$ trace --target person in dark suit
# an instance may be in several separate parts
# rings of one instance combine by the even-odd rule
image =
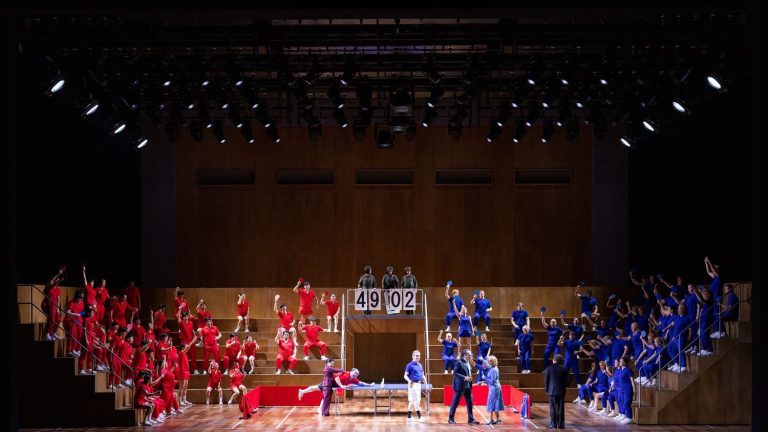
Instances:
[[[564,399],[569,380],[568,370],[563,367],[563,357],[558,354],[554,356],[553,364],[548,367],[545,372],[545,390],[549,398],[550,412],[550,421],[549,428],[564,428]]]
[[[474,365],[469,364],[473,362],[471,350],[464,350],[462,353],[462,358],[456,362],[453,373],[453,382],[452,386],[454,393],[453,399],[449,411],[449,424],[455,424],[454,417],[456,409],[463,394],[466,403],[468,414],[468,424],[480,424],[474,419],[473,412],[472,387],[472,382],[471,369]]]

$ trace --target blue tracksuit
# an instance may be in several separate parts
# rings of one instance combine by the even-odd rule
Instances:
[[[461,298],[457,295],[450,299],[448,299],[449,309],[446,315],[446,326],[450,328],[451,321],[458,318],[454,310],[454,302],[455,300],[456,310],[461,311],[461,309],[464,304]]]
[[[476,326],[479,326],[479,320],[482,319],[484,320],[486,326],[490,328],[490,324],[491,320],[490,313],[486,310],[492,307],[491,302],[487,299],[481,299],[479,298],[475,300],[475,307],[474,322]]]
[[[547,326],[547,330],[548,338],[546,347],[543,355],[544,365],[545,370],[549,365],[549,358],[552,353],[556,354],[560,352],[557,343],[559,339],[563,332],[563,330],[555,325],[555,327]]]

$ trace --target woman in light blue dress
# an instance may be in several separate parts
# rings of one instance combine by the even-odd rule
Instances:
[[[490,420],[487,424],[492,425],[500,423],[499,412],[504,410],[504,406],[502,396],[501,387],[499,379],[498,359],[492,355],[487,357],[486,361],[483,366],[487,368],[485,375],[485,380],[488,387],[488,397],[486,407],[487,410],[490,414]],[[494,412],[496,415],[496,420],[493,419]]]

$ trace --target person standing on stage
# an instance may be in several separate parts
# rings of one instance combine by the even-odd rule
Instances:
[[[376,280],[372,273],[372,268],[369,264],[363,268],[363,274],[360,278],[358,282],[358,288],[362,288],[369,289],[376,288]],[[366,309],[363,313],[367,315],[371,313],[370,309]]]
[[[197,318],[197,329],[205,327],[206,322],[209,318],[212,319],[212,314],[207,310],[207,306],[203,299],[200,299],[198,303],[196,308]]]
[[[338,332],[338,321],[339,315],[340,305],[335,294],[330,294],[329,300],[326,300],[326,291],[321,297],[320,303],[326,304],[327,308],[327,327],[326,331],[331,332],[332,327],[334,332]],[[331,325],[333,322],[333,327]]]
[[[515,344],[518,348],[518,355],[520,362],[522,374],[530,374],[530,362],[533,355],[533,344],[534,336],[530,332],[530,327],[526,325],[527,326],[523,326],[523,331],[517,340]]]
[[[204,354],[204,362],[203,364],[206,369],[212,356],[218,364],[220,361],[220,356],[218,342],[222,335],[217,327],[213,325],[212,319],[208,318],[206,321],[206,326],[202,328],[198,329],[198,335],[203,340]]]
[[[471,349],[472,334],[473,324],[471,318],[468,314],[466,306],[462,306],[460,311],[456,310],[455,312],[458,317],[459,323],[459,329],[458,333],[459,339],[459,343],[468,349]]]
[[[527,326],[530,330],[530,319],[528,311],[524,309],[524,305],[521,301],[517,305],[516,310],[512,312],[511,321],[514,326],[514,337],[516,340],[515,345],[519,344],[518,343],[519,337],[522,332],[523,327]]]
[[[311,285],[309,281],[305,281],[301,277],[292,291],[299,295],[300,299],[299,313],[301,318],[300,323],[305,324],[313,314],[313,308],[312,301],[319,305],[318,299],[314,290],[311,289]]]
[[[177,320],[179,332],[179,339],[181,343],[185,345],[194,339],[196,340],[195,334],[196,334],[194,323],[189,318],[189,313],[181,313],[181,315],[177,316]],[[189,357],[191,369],[195,375],[199,374],[197,367],[196,349],[189,350]]]
[[[468,424],[481,424],[474,419],[473,412],[471,364],[473,361],[471,350],[463,350],[462,357],[456,364],[453,374],[453,382],[452,386],[454,393],[453,399],[449,411],[449,424],[455,424],[454,416],[460,400],[463,395],[466,403],[468,415]]]
[[[138,313],[141,309],[141,292],[140,288],[136,285],[134,280],[130,280],[123,293],[126,297],[126,299],[132,309],[133,308]],[[102,284],[106,284],[106,280],[102,280]]]
[[[240,331],[241,324],[244,324],[245,332],[249,332],[249,303],[246,297],[246,292],[242,292],[238,295],[238,299],[236,307],[237,311],[236,312],[237,326],[234,332]]]
[[[563,333],[563,330],[557,326],[557,321],[551,318],[549,326],[546,322],[544,316],[543,310],[541,313],[541,318],[542,324],[547,332],[548,338],[543,355],[543,362],[545,369],[548,365],[549,357],[552,353],[559,354],[560,350],[557,344],[560,337]]]
[[[490,322],[491,320],[490,313],[492,310],[492,305],[490,301],[485,298],[485,292],[481,289],[478,294],[474,295],[471,301],[471,304],[475,304],[474,323],[476,331],[480,319],[483,319],[485,323],[485,331],[490,331]]]
[[[86,274],[86,267],[84,264],[82,267],[83,279],[85,294],[85,304],[91,306],[95,311],[97,307],[96,294],[96,290],[94,286],[94,280],[88,281]]]
[[[381,285],[383,289],[383,294],[388,306],[389,305],[390,295],[390,290],[399,288],[399,278],[393,274],[394,268],[391,266],[387,266],[385,275],[382,278]]]
[[[44,298],[41,304],[41,308],[46,316],[45,331],[47,340],[56,340],[61,338],[57,334],[59,324],[61,320],[60,308],[60,300],[61,290],[58,285],[64,278],[63,274],[67,267],[62,266],[57,274],[51,278],[45,287]]]
[[[323,400],[321,408],[321,414],[324,416],[329,416],[330,401],[333,390],[334,378],[334,374],[342,373],[344,369],[333,368],[334,362],[333,358],[327,358],[323,373],[323,380],[321,384],[323,391]]]
[[[549,428],[564,428],[564,400],[566,391],[569,381],[568,371],[562,366],[563,362],[563,356],[556,354],[550,366],[545,371],[545,391],[549,398],[550,414],[550,419]]]
[[[186,311],[189,312],[189,304],[187,300],[184,296],[184,291],[179,288],[181,287],[176,287],[174,294],[174,315],[178,314],[180,310],[182,312]]]
[[[418,289],[418,283],[416,277],[412,273],[412,268],[409,266],[404,267],[405,274],[401,280],[400,286],[405,289]],[[407,310],[405,314],[410,315],[415,311]]]
[[[407,421],[413,421],[412,411],[415,410],[418,417],[418,421],[423,421],[420,410],[421,390],[421,383],[426,384],[426,381],[423,368],[420,362],[420,351],[414,350],[412,353],[412,361],[406,365],[404,377],[408,384],[408,414]]]
[[[488,395],[486,408],[490,416],[490,421],[486,424],[491,425],[501,423],[499,416],[499,412],[504,410],[504,406],[499,378],[498,359],[494,356],[489,356],[484,363],[486,370],[484,375],[485,381],[488,387]],[[496,415],[496,420],[493,419],[494,412]]]

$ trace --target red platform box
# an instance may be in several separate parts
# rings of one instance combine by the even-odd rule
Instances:
[[[482,385],[484,386],[473,385],[472,390],[473,404],[482,406],[486,405],[488,396],[488,386]],[[505,405],[510,405],[511,401],[510,397],[513,386],[509,385],[501,385],[502,398]],[[451,403],[454,396],[454,392],[451,385],[446,385],[444,388],[444,406],[450,406]],[[460,400],[459,405],[465,405],[465,401],[463,397]]]
[[[259,386],[260,392],[260,406],[318,406],[322,399],[322,392],[318,391],[304,395],[300,401],[298,398],[298,390],[305,387],[297,386]]]
[[[260,388],[258,387],[243,395],[241,398],[239,406],[243,417],[248,419],[252,414],[260,405]]]

